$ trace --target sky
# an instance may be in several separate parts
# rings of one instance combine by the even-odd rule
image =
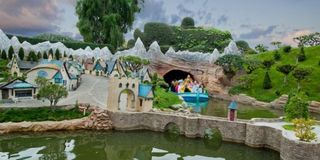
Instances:
[[[209,27],[214,27],[223,30],[227,30],[231,32],[234,40],[243,40],[248,41],[251,47],[261,43],[270,46],[270,42],[275,41],[282,41],[284,44],[297,45],[292,39],[297,36],[307,34],[313,32],[320,32],[320,22],[319,18],[320,12],[320,0],[143,0],[145,1],[141,7],[141,12],[136,14],[136,19],[132,28],[125,36],[127,40],[132,38],[132,34],[135,28],[143,29],[144,24],[148,22],[162,22],[174,25],[180,25],[182,19],[187,16],[195,18],[196,26]],[[76,26],[78,19],[75,10],[76,0],[0,0],[0,29],[7,33],[30,36],[33,36],[42,33],[54,33],[66,35],[76,39],[82,39]]]

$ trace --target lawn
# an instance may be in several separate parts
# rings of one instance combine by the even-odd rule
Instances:
[[[279,52],[281,55],[281,60],[276,62],[271,68],[269,72],[270,77],[272,81],[273,88],[268,90],[263,89],[262,85],[265,73],[265,69],[259,69],[255,71],[250,75],[245,76],[254,76],[255,80],[252,85],[251,89],[241,89],[240,92],[256,98],[256,99],[261,101],[270,102],[279,97],[280,96],[275,93],[279,92],[282,96],[282,94],[287,94],[293,89],[297,89],[297,83],[294,78],[290,73],[288,79],[288,84],[286,87],[283,82],[284,75],[276,70],[276,66],[283,64],[291,64],[296,65],[296,57],[300,50],[300,49],[296,48],[292,49],[290,53],[284,53],[281,49]],[[308,96],[309,96],[309,100],[313,100],[320,101],[320,67],[319,63],[320,59],[320,46],[315,47],[311,47],[305,48],[306,60],[298,63],[298,66],[305,67],[312,67],[312,73],[307,80],[303,81],[301,85],[303,91],[307,92]],[[275,51],[271,51],[256,55],[247,55],[261,60],[272,59]]]
[[[155,97],[153,105],[156,108],[168,108],[172,105],[177,104],[181,104],[182,102],[177,95],[171,92],[167,92],[165,89],[158,87],[155,90]]]
[[[31,108],[25,109],[21,108],[7,109],[1,109],[0,112],[0,123],[3,122],[16,122],[29,121],[33,122],[40,121],[57,121],[75,119],[84,117],[82,113],[78,111],[79,110],[75,108],[67,110],[68,109],[60,109],[52,110],[51,108],[45,107],[47,108]]]

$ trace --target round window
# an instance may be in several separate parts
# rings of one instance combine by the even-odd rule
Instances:
[[[49,74],[45,71],[43,70],[39,70],[41,71],[37,71],[39,72],[37,73],[39,77],[47,77],[48,75]]]

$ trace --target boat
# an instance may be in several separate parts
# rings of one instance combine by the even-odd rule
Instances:
[[[182,97],[185,100],[183,101],[190,102],[204,102],[208,101],[209,97],[207,93],[196,93],[187,92],[183,93],[178,93],[178,95]]]

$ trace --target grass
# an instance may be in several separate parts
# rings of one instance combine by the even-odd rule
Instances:
[[[295,126],[293,125],[283,125],[283,128],[286,130],[293,131],[295,128]]]
[[[69,110],[65,109],[60,109],[52,110],[51,108],[45,107],[47,108],[31,108],[25,109],[21,108],[7,109],[2,109],[0,112],[0,122],[16,122],[29,121],[33,122],[40,121],[57,121],[75,119],[84,117],[82,113],[80,112],[75,108]]]
[[[154,107],[159,108],[168,108],[172,105],[177,104],[181,104],[182,102],[177,95],[171,92],[167,92],[165,89],[158,87],[155,90],[155,99],[153,105]]]
[[[259,69],[253,72],[251,75],[256,77],[256,78],[252,85],[250,89],[242,89],[238,92],[244,93],[257,99],[261,101],[270,102],[274,100],[280,96],[275,93],[280,92],[280,95],[284,94],[288,94],[291,90],[297,88],[297,83],[293,76],[290,73],[288,77],[288,83],[286,87],[283,82],[284,75],[276,70],[276,66],[283,64],[291,64],[296,65],[296,56],[300,51],[299,47],[294,49],[292,49],[290,53],[285,53],[280,49],[279,53],[281,54],[281,60],[276,62],[271,68],[269,72],[270,78],[271,76],[272,84],[273,88],[268,90],[263,89],[262,85],[265,73],[265,69]],[[306,60],[298,63],[298,66],[305,67],[312,67],[312,73],[309,78],[301,83],[302,90],[307,92],[308,96],[309,96],[309,100],[313,100],[320,101],[320,67],[319,63],[320,59],[320,45],[315,47],[311,47],[305,48]],[[269,59],[273,58],[274,51],[270,51],[261,54],[255,55],[247,55],[262,60]]]
[[[249,110],[239,110],[238,113],[238,118],[240,119],[244,119],[261,118],[278,118],[279,116],[272,112],[266,109],[249,109],[251,110],[247,109]]]

